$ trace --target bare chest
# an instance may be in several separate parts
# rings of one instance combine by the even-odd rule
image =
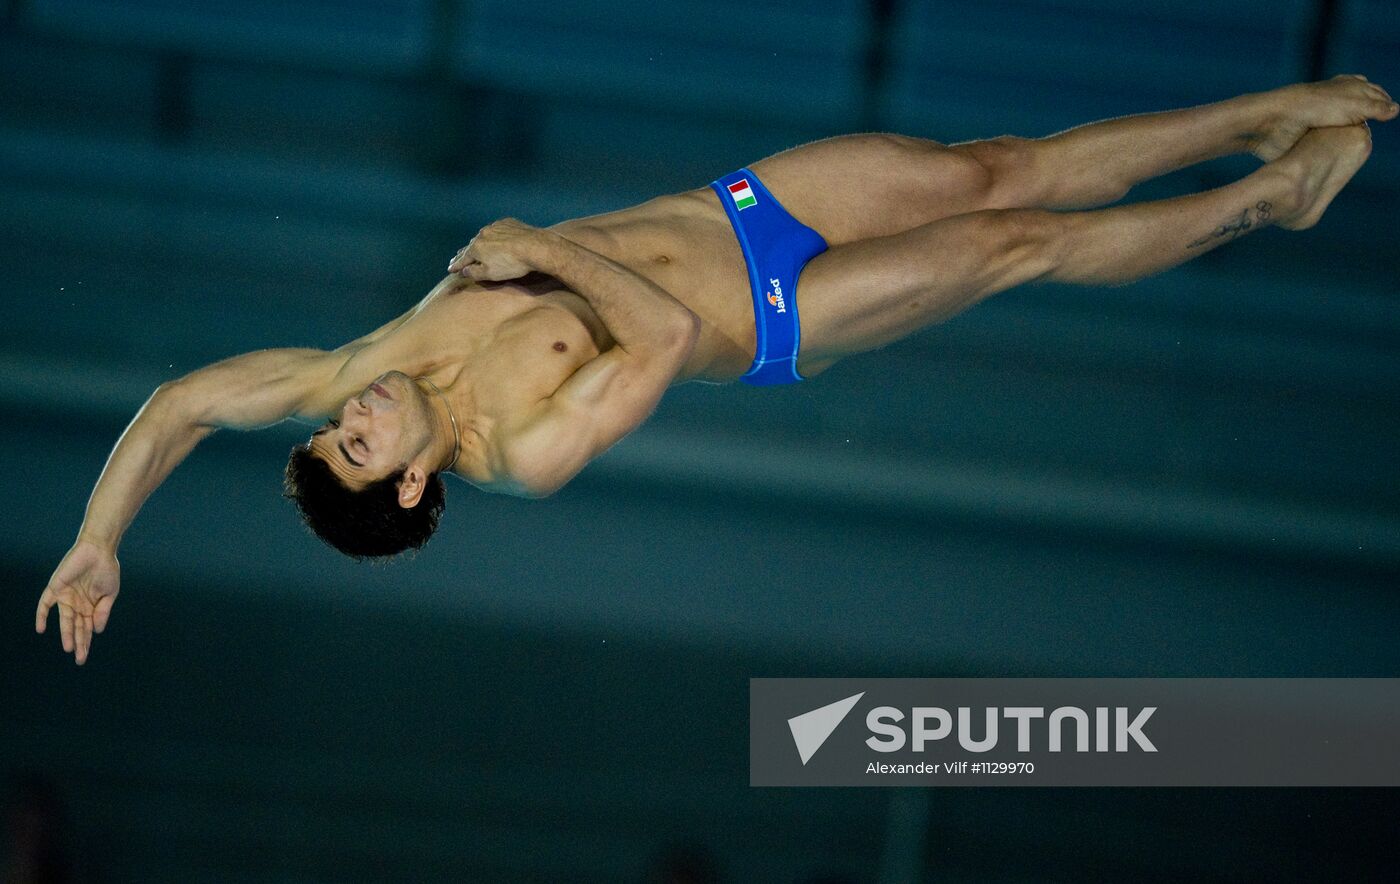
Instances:
[[[576,369],[611,344],[576,294],[560,291],[544,292],[511,283],[485,287],[464,283],[448,286],[423,304],[411,318],[352,357],[359,365],[351,373],[365,376],[365,384],[388,369],[430,378],[452,398],[468,399],[478,418],[495,423],[553,394]]]

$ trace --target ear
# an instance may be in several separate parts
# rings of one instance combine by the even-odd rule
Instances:
[[[404,508],[411,508],[417,505],[425,489],[428,473],[415,461],[405,468],[405,472],[399,483],[398,492],[398,501],[400,506]]]

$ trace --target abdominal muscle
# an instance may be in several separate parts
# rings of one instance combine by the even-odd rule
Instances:
[[[691,355],[675,378],[674,384],[690,380],[720,383],[735,381],[752,365],[755,345],[754,316],[748,275],[741,250],[728,219],[714,192],[708,188],[660,197],[626,210],[565,222],[550,228],[555,232],[618,263],[667,291],[701,319],[701,332]]]

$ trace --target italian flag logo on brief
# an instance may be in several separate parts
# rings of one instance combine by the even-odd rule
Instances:
[[[756,205],[756,199],[747,179],[742,179],[727,186],[738,210],[742,210]]]

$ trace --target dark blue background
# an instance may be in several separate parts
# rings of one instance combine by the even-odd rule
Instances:
[[[123,593],[85,668],[31,628],[34,602],[78,528],[87,496],[117,436],[156,384],[237,352],[282,345],[334,348],[420,300],[479,226],[507,214],[541,225],[696,186],[773,151],[832,133],[885,129],[950,141],[1009,133],[1037,137],[1090,119],[1194,104],[1340,72],[1362,72],[1400,96],[1400,6],[1380,0],[1027,0],[674,2],[12,0],[0,3],[0,450],[5,588],[0,644],[0,770],[41,778],[64,805],[66,850],[84,881],[663,881],[668,848],[697,844],[690,866],[726,881],[1244,880],[1393,874],[1397,803],[1390,792],[1155,790],[751,790],[747,785],[748,676],[1393,676],[1400,672],[1400,497],[1395,454],[1400,376],[1394,201],[1400,189],[1400,122],[1374,126],[1375,155],[1313,232],[1267,231],[1127,289],[1032,288],[1001,295],[944,325],[791,388],[677,388],[650,422],[547,502],[490,497],[453,482],[441,535],[414,561],[358,568],[308,536],[279,492],[286,451],[305,428],[214,436],[150,500],[122,546]],[[1254,165],[1237,157],[1142,186],[1130,200],[1224,184]]]

